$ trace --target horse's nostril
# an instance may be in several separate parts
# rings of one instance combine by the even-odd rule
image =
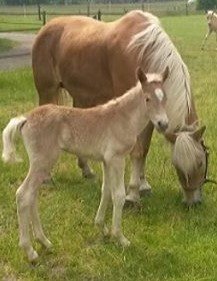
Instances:
[[[168,127],[168,122],[160,121],[158,121],[158,125],[161,130],[165,131]]]

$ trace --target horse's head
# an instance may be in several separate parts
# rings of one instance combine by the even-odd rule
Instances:
[[[211,25],[212,22],[215,14],[215,12],[211,10],[210,10],[206,11],[207,22],[209,26],[210,25]]]
[[[168,66],[162,74],[159,74],[151,73],[145,74],[140,67],[139,69],[138,67],[137,74],[138,80],[140,81],[146,104],[146,111],[148,116],[158,131],[165,131],[168,127],[168,119],[165,108],[166,100],[166,95],[163,90],[163,84],[167,78],[169,73],[169,71]]]
[[[183,190],[184,202],[189,206],[202,201],[202,188],[203,184],[210,180],[207,179],[208,163],[208,151],[203,141],[202,137],[206,127],[204,125],[203,127],[192,130],[192,127],[189,131],[185,129],[176,133],[172,134],[167,134],[166,137],[174,144],[173,149],[173,154],[172,158],[173,160],[173,164],[175,167]]]

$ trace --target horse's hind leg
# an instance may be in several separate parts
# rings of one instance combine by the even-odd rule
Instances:
[[[89,166],[86,159],[81,157],[78,157],[78,165],[82,172],[82,176],[85,178],[92,178],[94,177],[94,173],[93,172]],[[76,99],[74,99],[73,102],[74,107],[83,108],[85,108],[85,106],[83,106],[81,102],[80,102]]]
[[[37,46],[39,48],[33,48],[32,57],[32,64],[34,80],[35,84],[39,97],[39,105],[41,105],[51,103],[57,104],[58,103],[58,99],[60,87],[60,79],[56,69],[52,58],[50,54],[46,49],[46,48],[47,47],[42,44]]]
[[[149,192],[151,192],[151,187],[147,181],[145,177],[144,171],[146,160],[147,155],[149,150],[151,140],[154,127],[151,123],[149,123],[145,130],[142,133],[139,137],[136,145],[134,149],[131,154],[131,159],[132,167],[129,185],[127,193],[126,201],[131,202],[138,202],[140,198],[140,195]]]

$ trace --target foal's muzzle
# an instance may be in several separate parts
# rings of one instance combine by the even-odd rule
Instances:
[[[157,125],[160,131],[164,132],[164,130],[165,132],[168,127],[168,121],[159,121],[158,120]]]

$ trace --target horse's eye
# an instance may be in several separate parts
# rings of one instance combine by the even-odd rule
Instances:
[[[147,97],[146,100],[146,102],[149,102],[150,100],[151,99]]]

